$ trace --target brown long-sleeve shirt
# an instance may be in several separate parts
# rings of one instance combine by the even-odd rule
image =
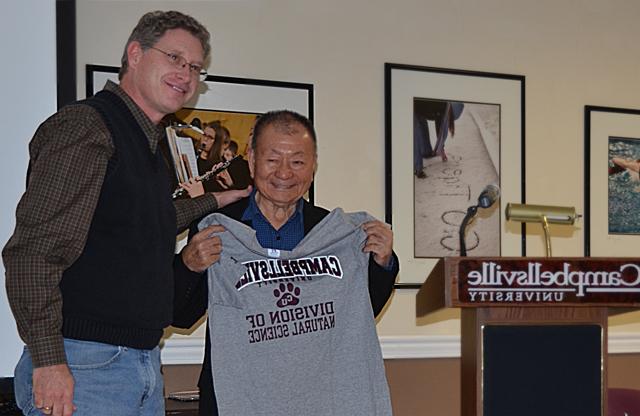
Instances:
[[[92,107],[85,105],[71,105],[60,110],[41,125],[29,145],[30,159],[30,172],[27,189],[18,203],[15,231],[2,252],[6,273],[6,286],[9,302],[17,324],[18,332],[30,351],[35,367],[66,363],[62,333],[62,297],[59,287],[63,272],[79,257],[83,250],[106,172],[108,162],[115,149],[109,131],[99,114]],[[155,153],[165,130],[154,124],[119,86],[109,80],[105,88],[122,98],[147,137],[151,151]],[[217,208],[217,202],[211,193],[197,198],[175,201],[178,230],[184,229],[192,221]]]

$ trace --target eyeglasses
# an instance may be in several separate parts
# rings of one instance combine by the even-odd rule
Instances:
[[[149,48],[162,53],[167,57],[169,63],[176,67],[181,69],[187,66],[191,76],[198,76],[200,81],[204,81],[207,77],[207,73],[200,64],[189,63],[183,56],[174,53],[166,52],[162,50],[155,47],[151,47]]]

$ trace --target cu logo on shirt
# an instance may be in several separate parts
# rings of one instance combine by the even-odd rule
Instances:
[[[273,295],[277,298],[276,305],[281,308],[289,306],[296,306],[299,302],[300,289],[297,287],[295,287],[293,283],[280,283],[278,288],[274,289]]]

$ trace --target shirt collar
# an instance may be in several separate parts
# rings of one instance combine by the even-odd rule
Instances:
[[[142,129],[149,142],[150,149],[154,154],[157,148],[158,143],[164,136],[164,129],[161,124],[154,124],[150,119],[143,111],[123,89],[119,85],[109,79],[105,85],[104,89],[113,93],[123,100],[125,104],[134,117],[137,123]]]
[[[269,223],[260,210],[258,206],[255,198],[257,190],[254,188],[251,193],[249,199],[249,204],[247,208],[244,212],[242,216],[241,220],[244,221],[252,220],[258,216],[262,218],[265,222]],[[296,203],[296,207],[294,212],[291,217],[287,221],[287,223],[293,219],[299,214],[302,215],[303,205],[303,201],[301,197]]]

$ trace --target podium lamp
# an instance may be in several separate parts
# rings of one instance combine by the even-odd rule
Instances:
[[[551,223],[556,224],[573,225],[580,216],[576,214],[574,207],[551,206],[541,205],[519,204],[508,203],[505,210],[506,218],[509,221],[536,223],[541,223],[543,227],[546,251],[546,256],[551,258],[552,254],[549,226]]]

